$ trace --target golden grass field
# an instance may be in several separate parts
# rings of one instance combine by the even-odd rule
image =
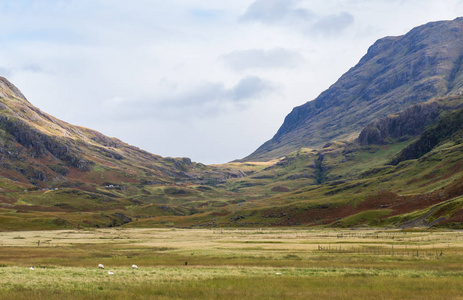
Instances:
[[[292,299],[442,299],[463,299],[463,232],[453,231],[326,230],[297,229],[129,229],[118,228],[112,229],[10,232],[0,232],[0,299]],[[100,263],[106,266],[104,270],[97,267]],[[132,264],[138,265],[138,270],[131,269]]]

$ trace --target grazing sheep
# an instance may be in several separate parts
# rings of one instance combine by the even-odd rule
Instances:
[[[138,271],[138,266],[134,264],[132,265],[132,269],[137,269]]]
[[[100,269],[104,269],[104,265],[103,264],[99,264],[98,266]]]
[[[108,275],[113,275],[114,273],[112,271],[108,271]]]
[[[34,270],[34,267],[30,267],[30,270]]]

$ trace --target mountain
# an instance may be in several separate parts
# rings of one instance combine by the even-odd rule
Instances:
[[[254,165],[255,172],[247,177],[227,180],[226,184],[229,189],[241,193],[260,195],[263,200],[240,203],[242,208],[214,222],[219,226],[291,226],[295,225],[347,227],[362,226],[383,226],[395,228],[428,227],[463,228],[463,96],[448,96],[418,104],[396,114],[372,121],[361,132],[358,138],[349,142],[329,142],[319,149],[303,148],[288,155],[276,163],[241,163],[245,166]]]
[[[14,85],[0,76],[0,230],[17,230],[114,227],[174,227],[193,228],[216,227],[319,226],[353,227],[358,226],[384,226],[394,228],[423,227],[463,228],[463,97],[460,93],[463,79],[460,69],[462,18],[451,22],[436,22],[419,27],[402,37],[388,38],[378,41],[361,61],[328,90],[315,100],[295,109],[278,133],[280,144],[270,141],[276,147],[250,157],[256,160],[284,156],[277,160],[233,162],[228,164],[208,166],[183,158],[160,157],[90,129],[69,124],[45,113],[34,107]]]
[[[136,180],[149,182],[170,183],[181,181],[198,181],[205,180],[203,171],[213,171],[202,164],[193,163],[187,158],[165,158],[147,152],[116,139],[108,137],[94,130],[69,124],[45,113],[32,105],[16,87],[5,78],[0,77],[0,133],[1,141],[0,152],[1,156],[0,167],[0,174],[19,182],[28,183],[41,187],[67,186],[86,182],[91,179],[85,178],[97,169],[112,169],[114,174],[106,178],[108,184],[117,184],[125,181],[130,182]],[[103,184],[104,175],[99,179],[91,178],[92,184]],[[227,177],[226,173],[220,176]]]
[[[332,141],[317,149],[302,148],[277,161],[234,163],[216,166],[207,166],[192,162],[187,158],[165,158],[154,155],[92,130],[63,122],[41,111],[28,102],[18,89],[4,78],[0,78],[0,230],[23,230],[68,228],[129,227],[181,227],[185,228],[290,226],[294,225],[351,227],[360,225],[400,227],[432,227],[461,228],[463,212],[463,139],[463,96],[458,95],[432,99],[415,105],[395,114],[374,120],[365,126],[357,138],[348,142]]]
[[[215,167],[192,162],[189,158],[165,158],[142,150],[114,138],[108,137],[94,130],[69,124],[43,112],[31,104],[19,90],[5,78],[0,77],[0,224],[9,224],[7,228],[15,228],[13,224],[23,224],[31,221],[15,214],[19,212],[26,212],[40,223],[40,228],[58,224],[72,224],[76,226],[83,222],[90,226],[111,226],[128,222],[132,220],[127,214],[140,217],[160,214],[190,214],[188,209],[178,211],[168,205],[175,203],[187,204],[192,201],[207,200],[220,194],[213,188],[204,185],[218,184],[229,178],[246,176],[242,171]],[[131,213],[127,207],[135,207],[137,212]],[[13,223],[11,212],[15,215]],[[68,219],[75,219],[74,223]]]
[[[387,37],[379,40],[370,47],[366,55],[334,84],[315,99],[293,109],[273,138],[265,143],[242,161],[264,161],[282,157],[301,148],[316,148],[334,140],[349,140],[355,138],[364,127],[373,120],[401,111],[415,104],[427,101],[432,98],[461,94],[463,86],[463,17],[450,21],[433,22],[415,28],[405,35],[396,37]]]

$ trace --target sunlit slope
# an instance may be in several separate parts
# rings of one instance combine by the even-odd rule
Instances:
[[[371,132],[373,127],[380,131],[381,140],[328,143],[320,149],[302,149],[275,163],[260,164],[246,163],[232,163],[236,167],[244,168],[250,175],[244,178],[231,179],[219,187],[241,195],[244,201],[215,209],[207,213],[184,218],[164,217],[162,221],[175,226],[251,226],[255,227],[270,226],[332,226],[349,227],[361,225],[403,227],[426,227],[439,226],[460,228],[463,215],[463,124],[462,97],[455,96],[433,100],[402,112],[371,123],[364,131]],[[414,131],[417,135],[409,135],[410,130],[403,130],[402,135],[397,132],[426,115],[435,114],[435,116]],[[158,220],[148,219],[138,224],[158,224]],[[431,144],[430,137],[438,137]],[[136,221],[130,226],[138,226]]]
[[[122,142],[115,138],[111,138],[93,130],[69,124],[43,112],[29,103],[19,90],[4,78],[0,78],[0,133],[2,140],[3,167],[2,171],[9,171],[16,181],[27,182],[44,187],[57,186],[61,183],[72,184],[73,181],[101,184],[105,181],[112,183],[139,181],[144,179],[149,182],[157,181],[167,183],[192,179],[201,177],[200,172],[196,173],[196,170],[202,171],[206,169],[204,165],[193,163],[187,158],[163,158]],[[113,170],[106,180],[102,175],[100,181],[87,173],[100,173],[104,170]]]
[[[179,210],[155,207],[144,211],[136,207],[154,203],[159,205],[185,203],[192,201],[203,201],[224,194],[204,185],[221,182],[229,178],[246,176],[241,170],[221,168],[195,163],[187,158],[165,158],[147,152],[116,139],[108,137],[94,130],[69,124],[43,112],[32,105],[14,85],[4,78],[0,78],[0,208],[6,212],[0,219],[1,228],[20,228],[24,225],[34,227],[62,225],[79,226],[112,226],[131,221],[130,217],[125,217],[127,209],[134,206],[134,210],[146,215],[191,213],[189,209]],[[32,215],[37,221],[37,225],[27,219]]]

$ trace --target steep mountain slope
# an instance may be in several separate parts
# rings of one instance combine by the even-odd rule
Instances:
[[[293,109],[273,138],[265,143],[242,161],[263,161],[281,157],[301,148],[315,148],[333,140],[348,140],[356,137],[362,128],[374,119],[398,112],[417,103],[424,102],[432,98],[459,94],[463,88],[463,70],[461,66],[463,62],[463,17],[450,21],[433,22],[413,29],[404,36],[388,37],[378,40],[356,66],[352,68],[327,90],[314,100]]]
[[[447,114],[435,125],[427,129],[418,139],[414,141],[401,151],[391,162],[391,164],[396,165],[404,161],[421,158],[421,157],[428,153],[441,143],[451,140],[457,145],[463,143],[463,109],[458,109]]]
[[[254,173],[245,178],[234,179],[227,182],[229,188],[235,191],[242,192],[252,191],[256,194],[260,190],[280,192],[285,191],[292,191],[302,187],[329,184],[338,181],[347,181],[375,175],[383,169],[388,169],[402,161],[418,158],[435,147],[442,140],[448,139],[448,133],[458,129],[459,113],[463,106],[463,96],[451,96],[443,98],[434,99],[413,106],[399,113],[375,120],[368,124],[361,132],[358,138],[349,142],[329,142],[319,149],[311,149],[303,148],[290,154],[275,163],[268,163],[261,169],[256,168]],[[437,131],[429,131],[432,127],[443,123],[439,127],[444,129]],[[448,120],[453,115],[458,116],[453,119],[454,125],[450,126]],[[438,137],[430,143],[428,136]],[[253,164],[251,163],[243,163],[244,166]]]
[[[165,158],[152,154],[90,129],[72,125],[51,116],[34,107],[14,85],[4,78],[0,76],[0,226],[0,230],[30,223],[26,218],[16,215],[17,212],[26,212],[41,224],[50,221],[49,226],[53,227],[57,224],[70,224],[74,226],[85,221],[88,226],[112,226],[131,221],[127,214],[134,216],[151,216],[159,214],[186,214],[197,212],[191,202],[207,201],[211,198],[220,199],[224,193],[203,185],[221,182],[229,178],[246,176],[242,171],[204,165],[192,162],[187,158]],[[189,209],[177,210],[170,206],[179,204],[188,205]],[[226,199],[233,202],[235,196],[231,195]],[[11,214],[15,215],[14,222],[9,222]],[[129,207],[134,207],[132,212],[127,212]]]
[[[373,122],[363,130],[361,136],[375,128],[379,133],[373,136],[382,138],[363,141],[359,139],[351,142],[330,142],[319,150],[304,149],[294,152],[278,162],[260,169],[246,178],[232,179],[227,182],[228,188],[238,192],[264,195],[263,200],[241,203],[241,209],[230,209],[227,216],[215,221],[218,226],[268,226],[315,225],[348,227],[360,225],[407,227],[442,227],[463,228],[463,96],[451,96],[416,105],[404,111]]]
[[[461,228],[463,205],[463,168],[462,119],[463,96],[453,96],[431,100],[411,107],[402,112],[373,121],[366,126],[358,139],[350,142],[329,142],[319,149],[301,149],[278,161],[261,163],[236,163],[220,166],[206,166],[194,163],[185,158],[163,158],[143,151],[88,129],[71,125],[43,113],[28,102],[7,80],[1,78],[0,139],[0,230],[18,230],[124,226],[134,227],[157,226],[167,227],[268,226],[314,225],[329,226],[355,226],[361,224],[404,227],[415,226],[441,226]]]
[[[178,181],[198,181],[205,180],[205,171],[213,170],[201,164],[192,163],[188,158],[163,158],[124,143],[117,139],[108,137],[96,131],[90,129],[72,125],[55,118],[41,111],[28,102],[18,89],[5,78],[0,77],[0,152],[1,156],[0,165],[0,175],[8,173],[8,177],[18,181],[44,187],[68,185],[74,181],[85,183],[86,177],[97,169],[105,168],[114,170],[113,180],[117,180],[131,182],[136,179],[141,181],[165,183],[170,183]],[[240,174],[232,174],[218,173],[217,177],[240,176]],[[98,180],[92,183],[98,183],[102,180]]]

